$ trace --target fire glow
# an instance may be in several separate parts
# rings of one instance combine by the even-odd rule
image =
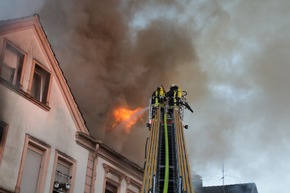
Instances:
[[[132,128],[132,127],[138,120],[142,115],[142,113],[138,113],[143,109],[139,107],[133,110],[128,109],[123,107],[120,107],[113,110],[114,121],[115,120],[112,126],[112,128],[114,128],[121,127],[125,133],[129,134],[131,132]]]

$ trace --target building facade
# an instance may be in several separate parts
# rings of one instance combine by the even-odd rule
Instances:
[[[140,191],[143,174],[143,169],[109,148],[101,142],[96,140],[91,137],[76,103],[47,39],[37,15],[30,17],[4,21],[0,21],[0,192],[46,193],[53,192],[78,193],[82,192],[91,193],[100,193],[113,192],[120,193]]]

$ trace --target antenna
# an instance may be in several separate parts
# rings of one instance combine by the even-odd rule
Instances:
[[[224,162],[222,162],[222,178],[221,178],[223,181],[223,187],[224,185],[225,176],[224,171]]]
[[[224,160],[222,163],[222,173],[223,187],[223,192],[226,193],[225,190],[224,182],[225,178],[224,169]]]

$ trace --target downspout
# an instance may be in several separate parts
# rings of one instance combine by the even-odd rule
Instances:
[[[89,193],[95,193],[95,185],[97,172],[98,156],[99,147],[99,143],[97,142],[96,144],[96,148],[94,154],[95,152],[94,159],[93,172],[93,176],[92,181],[91,192]]]

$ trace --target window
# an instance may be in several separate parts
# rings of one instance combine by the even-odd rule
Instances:
[[[25,54],[10,43],[6,41],[5,40],[4,47],[2,54],[2,60],[0,66],[0,77],[10,83],[18,87],[20,87],[21,83],[21,78]]]
[[[106,182],[105,193],[118,193],[118,186],[116,185],[114,185],[114,183],[107,180]]]
[[[128,177],[126,177],[127,186],[126,189],[126,193],[140,193],[141,191],[141,189],[142,185],[133,179]]]
[[[64,154],[59,152],[57,152],[56,155],[56,157],[54,169],[55,172],[53,176],[52,191],[54,193],[68,193],[73,192],[72,189],[73,189],[73,185],[75,170],[75,160]]]
[[[119,193],[122,180],[125,178],[125,175],[118,170],[105,163],[103,163],[104,171],[105,171],[103,193]]]
[[[50,73],[40,66],[41,65],[35,64],[34,71],[32,79],[31,94],[32,97],[41,102],[45,104],[47,103],[47,99],[49,86],[50,80]]]
[[[34,193],[43,192],[44,190],[44,186],[47,170],[49,151],[49,146],[32,137],[28,135],[26,137],[22,159],[16,188],[16,192],[24,193],[28,192],[30,193]]]
[[[5,144],[8,131],[8,125],[5,123],[1,121],[0,122],[0,164],[1,162],[4,150],[4,148]]]

